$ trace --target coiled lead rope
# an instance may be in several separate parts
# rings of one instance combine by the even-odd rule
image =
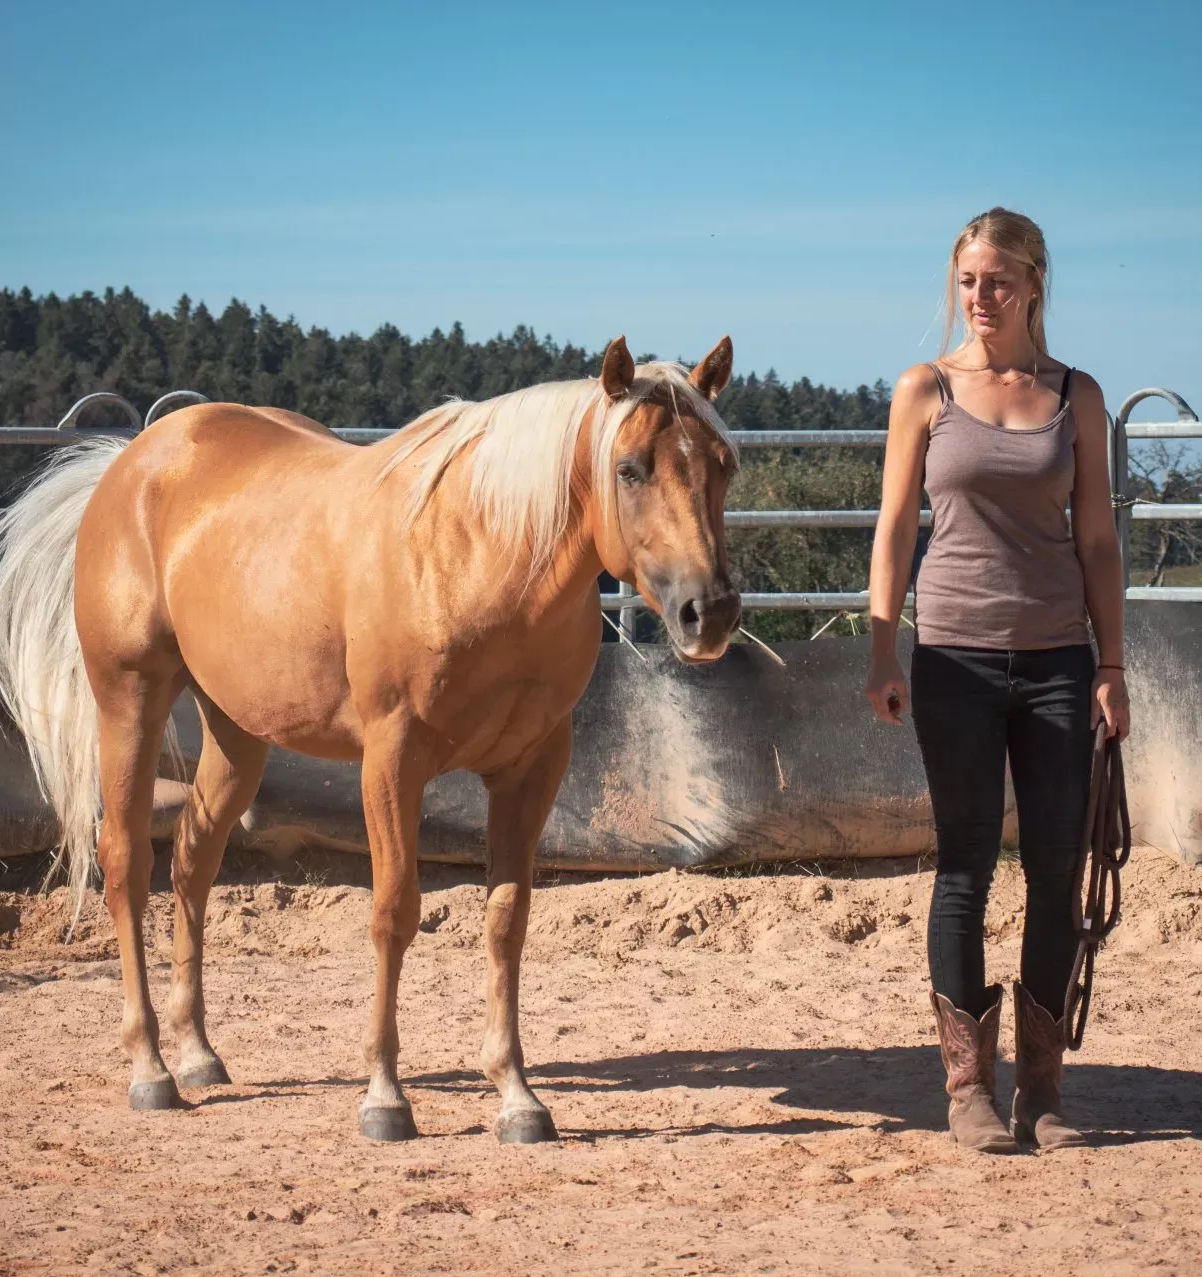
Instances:
[[[1067,991],[1064,1010],[1065,1045],[1071,1050],[1079,1050],[1082,1042],[1091,1000],[1096,950],[1119,922],[1121,898],[1120,871],[1130,858],[1131,832],[1119,738],[1107,736],[1104,719],[1096,729],[1093,746],[1091,780],[1086,825],[1074,880],[1073,921],[1080,941]]]

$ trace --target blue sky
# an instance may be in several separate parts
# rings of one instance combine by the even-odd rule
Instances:
[[[340,332],[391,321],[415,335],[460,319],[473,339],[521,324],[595,348],[622,331],[636,350],[698,357],[725,331],[734,337],[737,366],[848,386],[883,378],[935,353],[945,254],[967,217],[997,202],[1023,209],[1045,226],[1056,274],[1050,326],[1053,353],[1096,374],[1112,407],[1134,387],[1169,384],[1202,406],[1202,18],[1192,3],[892,4],[530,3],[152,4],[2,0],[0,173],[0,284],[68,292],[128,284],[153,304],[168,307],[183,291],[219,309],[232,295]]]

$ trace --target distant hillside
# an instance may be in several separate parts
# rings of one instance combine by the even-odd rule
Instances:
[[[114,390],[143,410],[167,389],[189,387],[217,400],[278,406],[300,411],[330,426],[358,425],[401,426],[450,394],[478,400],[541,381],[576,378],[598,373],[601,354],[541,338],[526,326],[484,342],[468,342],[460,325],[415,339],[388,323],[366,338],[353,334],[335,337],[322,328],[303,329],[291,318],[280,320],[261,306],[257,312],[235,299],[218,316],[183,296],[171,312],[153,311],[128,289],[60,298],[0,289],[0,424],[54,424],[80,395],[96,390]],[[722,411],[733,428],[752,429],[883,428],[889,408],[885,384],[846,393],[814,385],[807,378],[787,386],[770,373],[738,377],[722,399]]]

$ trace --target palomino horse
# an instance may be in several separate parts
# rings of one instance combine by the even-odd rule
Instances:
[[[621,337],[609,345],[600,379],[541,385],[482,403],[447,403],[372,448],[351,447],[314,422],[288,411],[215,404],[179,410],[132,440],[83,445],[22,496],[0,525],[0,687],[59,817],[70,874],[83,900],[101,811],[97,852],[120,950],[124,998],[122,1041],[132,1061],[130,1106],[150,1110],[179,1104],[176,1080],[163,1061],[147,980],[141,921],[150,891],[152,791],[172,705],[184,687],[194,694],[203,724],[202,756],[173,840],[174,962],[167,1016],[179,1043],[178,1085],[185,1088],[229,1081],[206,1033],[201,971],[205,905],[231,829],[254,798],[271,744],[326,759],[360,759],[374,891],[369,931],[378,962],[366,1055],[371,1071],[359,1127],[371,1139],[405,1139],[417,1134],[398,1076],[397,992],[403,956],[419,927],[418,830],[425,784],[458,767],[479,773],[489,790],[486,928],[488,990],[482,1066],[503,1099],[495,1131],[503,1142],[556,1138],[550,1115],[526,1083],[518,1026],[519,965],[530,905],[535,847],[570,758],[570,713],[593,672],[602,629],[596,580],[602,569],[634,585],[661,616],[680,657],[700,663],[721,656],[740,613],[728,573],[721,512],[737,453],[711,402],[729,380],[733,349],[726,338],[691,372],[671,363],[636,367]]]

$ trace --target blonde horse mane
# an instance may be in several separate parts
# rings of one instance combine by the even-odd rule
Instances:
[[[592,471],[603,510],[610,510],[615,492],[611,464],[620,429],[641,404],[666,389],[678,419],[683,408],[709,428],[737,458],[737,447],[713,405],[688,381],[689,371],[680,363],[654,362],[637,366],[628,392],[609,400],[598,379],[545,383],[480,402],[453,400],[423,414],[401,432],[400,440],[380,475],[380,481],[422,449],[406,513],[410,525],[419,518],[450,464],[470,445],[475,445],[470,461],[469,500],[507,555],[526,548],[532,553],[531,576],[547,565],[569,519],[573,463],[580,431],[592,412]]]

